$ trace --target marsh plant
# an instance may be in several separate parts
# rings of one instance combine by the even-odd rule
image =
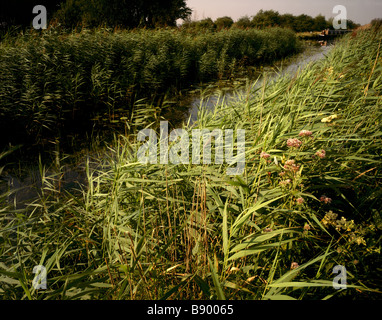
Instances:
[[[357,299],[380,298],[381,278],[381,161],[382,73],[380,48],[382,32],[370,29],[345,36],[322,61],[310,64],[294,74],[252,85],[227,103],[221,98],[211,113],[201,108],[198,121],[191,127],[186,124],[181,128],[191,136],[194,129],[245,130],[245,164],[243,174],[234,176],[225,175],[229,163],[141,163],[136,156],[142,144],[136,135],[119,135],[100,160],[89,158],[86,171],[88,184],[78,194],[58,193],[47,176],[40,199],[22,211],[13,211],[5,206],[1,210],[1,234],[0,293],[4,299],[330,299],[340,298]],[[97,34],[70,35],[65,42],[54,42],[55,46],[67,47],[67,41],[83,53],[83,67],[89,56],[97,56],[100,51],[85,49],[90,38],[92,45],[111,40],[109,36],[93,41]],[[47,290],[35,290],[32,285],[35,265],[43,265],[47,272]],[[333,288],[334,267],[340,265],[346,268],[346,288]],[[123,45],[125,33],[111,36],[113,48],[121,48],[119,58],[137,46]],[[145,53],[136,51],[132,57],[117,62],[132,71]],[[91,64],[88,70],[102,70],[93,74],[108,79],[118,77],[118,72],[109,75],[105,66]],[[204,45],[213,47],[224,44],[218,38],[242,34],[221,33]],[[107,86],[97,86],[98,96],[108,102]],[[84,79],[80,68],[69,68],[80,72],[77,78],[68,78],[80,85]],[[60,59],[69,63],[76,61],[68,50]],[[181,53],[191,64],[193,50],[186,49]],[[143,32],[148,37],[171,37],[171,33],[151,34]],[[133,33],[127,42],[144,41],[138,34]],[[142,84],[146,73],[140,71],[134,81]],[[206,49],[201,62],[213,55],[215,51]],[[112,55],[106,55],[104,63],[112,65]],[[164,68],[163,73],[150,71],[149,75],[159,77],[166,72]],[[157,130],[150,121],[144,128]],[[154,50],[164,50],[160,40]],[[153,62],[158,56],[152,55],[145,60]],[[100,161],[98,168],[91,166],[94,160]],[[184,37],[190,47],[194,48],[191,39]],[[238,143],[234,140],[233,149],[237,153]],[[213,153],[217,147],[215,142],[210,146]],[[141,62],[144,69],[153,64]],[[25,54],[20,49],[12,55]],[[98,48],[107,51],[108,45]],[[157,160],[161,151],[157,148]]]
[[[219,78],[228,78],[236,71],[243,67],[258,66],[295,53],[299,47],[295,34],[289,30],[276,28],[265,31],[255,30],[224,30],[220,32],[203,32],[197,35],[176,29],[144,30],[132,30],[84,29],[80,32],[66,33],[53,27],[40,33],[35,30],[26,31],[23,35],[7,38],[0,43],[0,124],[3,143],[28,140],[33,142],[73,135],[80,129],[91,131],[94,123],[90,120],[105,114],[109,122],[113,122],[117,116],[130,119],[133,114],[134,107],[140,99],[156,97],[155,103],[162,107],[158,102],[161,96],[187,88],[191,85]]]

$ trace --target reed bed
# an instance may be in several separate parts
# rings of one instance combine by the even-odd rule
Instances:
[[[203,82],[218,78],[228,78],[241,67],[258,66],[295,53],[299,47],[297,39],[293,32],[278,28],[265,31],[253,30],[233,30],[217,32],[203,32],[196,35],[174,29],[146,30],[110,30],[104,29],[90,30],[84,29],[80,32],[66,33],[52,28],[41,34],[33,30],[19,36],[5,38],[0,45],[0,125],[3,136],[11,130],[13,139],[36,141],[74,134],[79,127],[91,129],[94,124],[91,120],[97,116],[105,116],[110,122],[117,113],[130,119],[134,105],[139,99],[166,94],[188,88],[192,84]]]
[[[359,299],[380,298],[381,290],[380,248],[381,214],[381,99],[382,83],[381,48],[382,32],[377,30],[363,30],[343,38],[325,59],[309,65],[292,76],[283,76],[274,81],[267,81],[249,86],[247,91],[228,103],[221,99],[213,112],[200,111],[198,122],[191,128],[185,123],[184,129],[246,129],[245,170],[240,176],[226,176],[227,164],[204,165],[142,164],[137,161],[137,152],[140,145],[133,136],[117,136],[107,155],[102,155],[100,168],[93,171],[90,158],[87,167],[88,186],[77,195],[59,194],[55,186],[57,177],[44,177],[45,184],[40,200],[32,203],[26,211],[16,212],[4,206],[1,212],[1,294],[4,299],[319,299]],[[48,273],[48,290],[34,290],[32,284],[34,265],[45,265]],[[341,264],[347,269],[347,289],[333,289],[333,268]]]

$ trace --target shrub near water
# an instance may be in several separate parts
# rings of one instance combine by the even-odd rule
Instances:
[[[273,83],[265,82],[227,104],[218,103],[213,113],[201,112],[195,127],[201,129],[246,129],[246,167],[243,176],[231,177],[226,176],[226,165],[145,165],[137,162],[136,155],[140,145],[129,138],[121,136],[110,151],[110,156],[102,155],[102,167],[96,170],[87,169],[89,184],[80,197],[65,197],[54,188],[54,179],[47,176],[41,199],[24,212],[13,212],[6,208],[1,211],[1,293],[6,298],[57,299],[314,299],[345,297],[352,299],[380,297],[381,280],[380,233],[382,228],[381,209],[381,110],[382,74],[380,48],[382,33],[368,30],[343,38],[323,61],[310,65],[293,77],[283,77]],[[31,287],[33,266],[43,263],[48,273],[48,289],[38,292]],[[333,289],[333,269],[338,264],[347,268],[347,290]]]
[[[229,75],[241,65],[254,65],[275,60],[293,53],[298,49],[295,35],[291,31],[280,29],[273,29],[265,31],[250,30],[246,31],[242,30],[223,31],[218,33],[206,32],[196,35],[171,29],[154,31],[146,30],[111,32],[101,29],[96,31],[84,31],[67,35],[52,30],[39,34],[32,31],[16,38],[5,41],[0,45],[0,126],[6,132],[11,128],[22,136],[39,137],[57,135],[56,128],[82,126],[97,113],[112,113],[117,108],[130,112],[134,101],[140,98],[168,92],[172,88],[181,89],[186,88],[192,83],[225,77]]]

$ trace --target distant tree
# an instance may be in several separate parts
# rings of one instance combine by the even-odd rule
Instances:
[[[351,29],[349,30],[355,29],[361,26],[359,25],[361,24],[356,23],[353,21],[349,19],[347,21],[347,29]]]
[[[302,15],[297,16],[295,22],[295,31],[299,32],[312,31],[313,31],[314,27],[314,20],[312,17],[305,14],[300,14]]]
[[[253,26],[259,28],[264,28],[268,27],[279,26],[280,24],[280,15],[277,11],[271,10],[269,10],[265,11],[261,10],[253,17],[252,22]]]
[[[314,19],[313,31],[321,31],[327,28],[328,27],[328,23],[323,15],[319,14],[321,15],[317,15]]]
[[[54,19],[55,21],[59,22],[62,26],[67,27],[73,27],[78,24],[85,23],[86,20],[88,25],[91,21],[95,21],[92,23],[96,24],[99,22],[94,20],[96,17],[90,10],[92,2],[86,5],[85,1],[71,0],[67,0],[61,4],[60,9],[56,13]]]
[[[295,30],[295,23],[296,17],[294,15],[290,14],[284,14],[280,16],[280,25],[283,27],[288,28],[294,30]]]
[[[196,24],[196,21],[192,20],[191,17],[192,16],[189,16],[184,19],[183,18],[183,23],[181,24],[181,28],[184,29],[186,29],[195,28]]]
[[[206,18],[197,22],[196,27],[198,29],[202,29],[206,30],[207,29],[212,30],[216,29],[216,25],[215,24],[211,18]]]
[[[47,10],[47,17],[49,21],[53,17],[54,13],[58,10],[60,5],[64,0],[12,0],[0,0],[0,24],[4,27],[19,26],[26,27],[31,26],[33,20],[36,15],[33,12],[33,8],[37,5],[44,5]]]
[[[225,17],[220,17],[215,20],[215,24],[218,30],[224,29],[226,28],[230,28],[233,24],[234,23],[233,19],[227,16],[223,16]]]
[[[208,30],[213,31],[216,29],[216,25],[215,24],[211,18],[206,18],[200,21],[192,20],[189,18],[187,18],[183,23],[181,26],[182,29],[193,29],[197,31]]]
[[[244,16],[240,18],[234,23],[234,26],[239,28],[246,29],[252,27],[251,19],[247,16]]]
[[[191,9],[186,6],[185,0],[148,0],[144,1],[138,0],[66,0],[57,13],[56,17],[58,22],[62,23],[65,27],[72,27],[79,23],[83,23],[91,27],[104,24],[110,26],[121,26],[129,28],[142,27],[176,26],[176,19],[186,19],[191,13]]]
[[[163,26],[176,26],[176,20],[181,19],[185,19],[192,14],[191,9],[186,6],[186,0],[148,0],[144,1],[138,1],[141,5],[142,14],[140,23],[148,27]]]

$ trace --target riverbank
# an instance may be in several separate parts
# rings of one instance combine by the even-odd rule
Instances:
[[[364,30],[340,40],[325,58],[291,76],[286,74],[275,81],[264,81],[248,95],[238,96],[234,102],[219,101],[211,114],[201,110],[193,127],[182,126],[189,135],[196,129],[245,130],[245,166],[242,175],[228,176],[229,163],[145,164],[137,161],[138,151],[142,144],[132,137],[119,136],[109,149],[110,153],[102,158],[98,169],[86,168],[88,184],[80,196],[63,195],[58,193],[52,180],[46,179],[41,198],[22,213],[3,208],[1,223],[3,290],[1,294],[7,299],[237,299],[245,300],[274,299],[379,299],[381,292],[380,252],[381,212],[381,109],[382,76],[380,48],[382,31]],[[47,290],[34,290],[31,286],[33,266],[43,264],[47,271]],[[343,265],[347,271],[347,288],[342,290],[333,289],[333,267]],[[213,155],[218,147],[211,142]],[[233,153],[240,148],[235,142]]]
[[[181,127],[187,122],[191,127],[197,120],[197,116],[200,109],[212,111],[218,100],[224,99],[227,101],[248,92],[253,83],[260,85],[264,76],[268,79],[275,79],[286,74],[292,75],[308,63],[321,59],[328,53],[332,46],[323,47],[318,44],[306,43],[302,52],[280,60],[272,64],[259,67],[254,67],[242,74],[243,77],[209,82],[183,91],[181,95],[176,95],[163,102],[162,107],[167,104],[168,108],[162,108],[143,101],[138,105],[146,115],[145,124],[157,122],[161,119],[169,121],[172,127]],[[85,172],[87,158],[92,158],[95,162],[108,152],[104,145],[109,145],[113,140],[113,136],[104,137],[97,140],[92,141],[92,145],[78,143],[77,152],[69,154],[60,149],[59,141],[56,141],[56,150],[50,153],[50,157],[41,159],[36,156],[23,157],[24,152],[20,152],[20,155],[11,154],[4,158],[4,170],[0,174],[0,193],[9,193],[8,204],[14,204],[16,209],[24,208],[26,204],[39,197],[44,176],[56,177],[60,176],[59,181],[61,191],[72,191],[77,188],[83,188],[87,183]],[[105,114],[98,117],[94,120],[100,122],[105,118],[104,130],[112,131],[114,135],[123,132],[119,125],[127,122],[122,115],[116,113],[114,119],[118,126],[114,127]],[[138,117],[133,117],[132,126],[136,123],[139,125]],[[9,159],[14,159],[16,163],[11,163]],[[44,173],[40,171],[45,168]],[[99,124],[99,128],[104,127]]]

